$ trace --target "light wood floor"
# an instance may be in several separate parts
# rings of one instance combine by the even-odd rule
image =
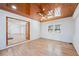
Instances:
[[[31,41],[30,41],[23,44],[18,45],[14,47],[13,47],[3,50],[0,51],[0,56],[77,56],[77,54],[72,44],[70,44],[62,42],[52,40],[44,39],[39,39]]]

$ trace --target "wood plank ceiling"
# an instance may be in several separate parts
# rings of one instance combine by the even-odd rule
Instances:
[[[44,22],[45,21],[55,20],[56,19],[68,17],[72,16],[78,4],[76,3],[71,3],[73,4],[69,3],[59,3],[61,4],[55,3],[3,3],[5,4],[0,4],[0,9],[3,9],[8,11],[11,12],[21,15],[27,17],[40,21]],[[47,15],[50,10],[53,10],[53,14],[52,15],[51,14],[52,18],[42,19],[42,17],[45,17],[38,14],[40,13],[46,15]],[[58,9],[58,7],[61,8],[60,12],[61,10],[61,15],[59,16],[54,16],[54,11],[57,7]],[[17,9],[12,9],[12,7],[10,6],[15,5]]]

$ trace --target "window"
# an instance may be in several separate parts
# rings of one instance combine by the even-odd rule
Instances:
[[[60,31],[60,25],[55,25],[55,31]]]
[[[54,10],[54,15],[57,16],[61,16],[61,8],[59,7]]]

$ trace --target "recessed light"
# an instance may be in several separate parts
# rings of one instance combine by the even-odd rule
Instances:
[[[43,11],[45,11],[45,8],[43,8]]]
[[[10,6],[14,9],[17,9],[15,5]]]

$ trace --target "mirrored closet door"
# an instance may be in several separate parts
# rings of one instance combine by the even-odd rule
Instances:
[[[13,18],[7,18],[7,22],[8,26],[7,24],[8,29],[7,27],[8,31],[7,34],[8,32],[8,39],[7,37],[8,41],[7,43],[8,45],[8,46],[16,44],[23,42],[27,40],[26,37],[28,36],[27,31],[28,26],[27,28],[27,26],[28,22],[17,19]]]

